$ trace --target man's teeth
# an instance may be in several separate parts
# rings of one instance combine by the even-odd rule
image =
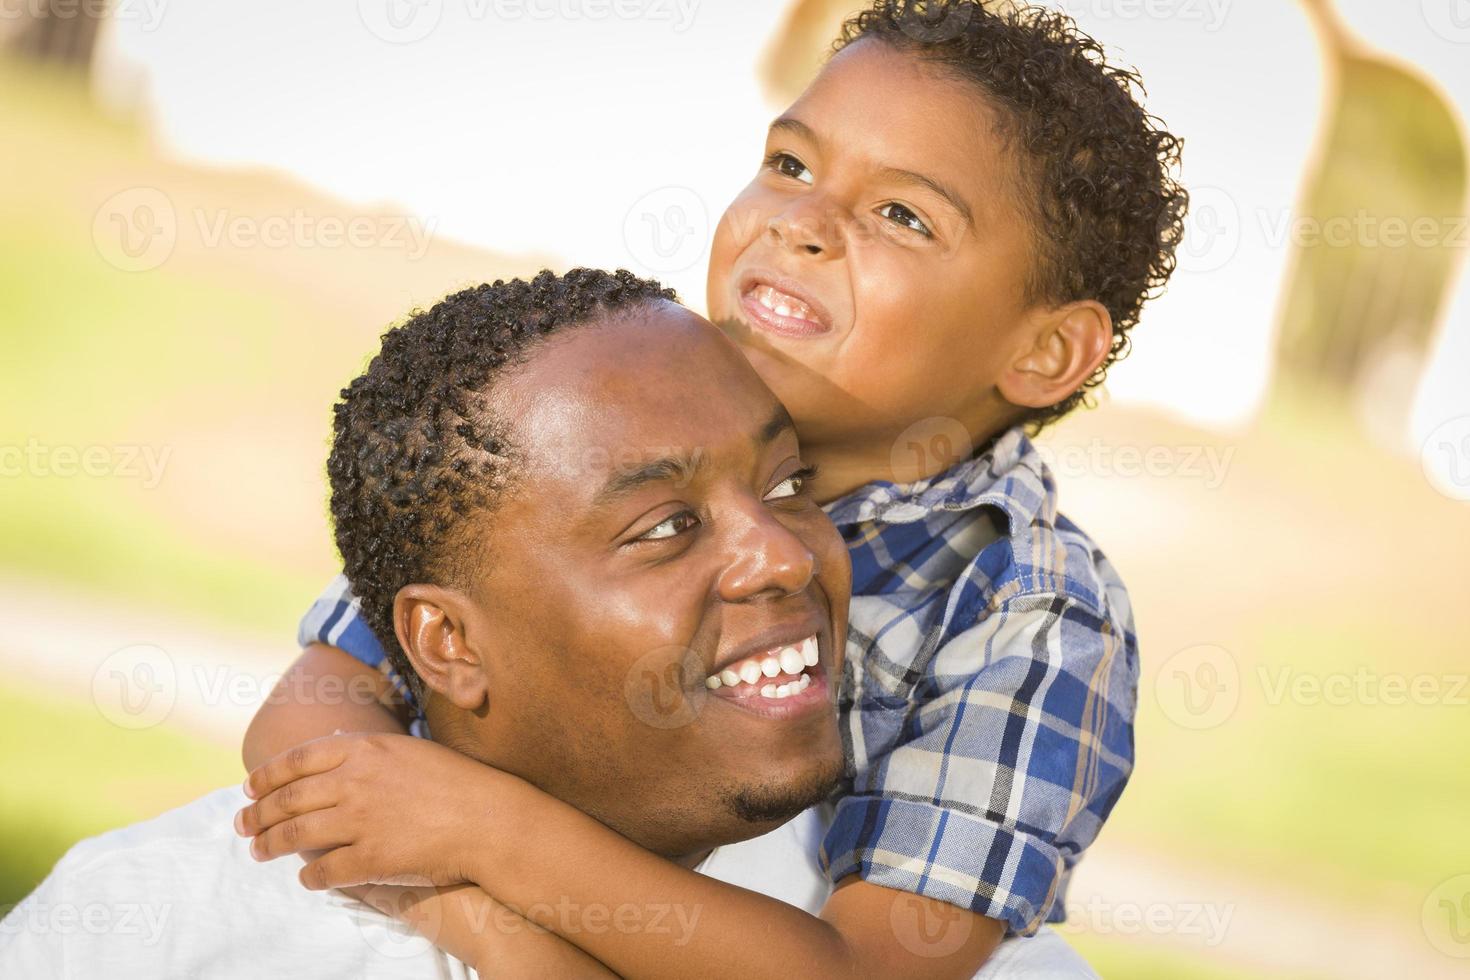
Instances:
[[[758,690],[763,697],[778,699],[800,693],[810,684],[811,677],[803,672],[808,667],[815,667],[820,659],[816,636],[811,636],[798,643],[784,647],[777,651],[757,654],[707,677],[705,685],[710,690],[747,684],[754,684],[763,679],[773,679],[782,675],[790,675],[793,679],[783,683],[766,683]]]
[[[759,304],[781,316],[793,317],[802,319],[815,320],[816,316],[810,307],[798,300],[769,286],[758,286],[753,292],[753,297]]]

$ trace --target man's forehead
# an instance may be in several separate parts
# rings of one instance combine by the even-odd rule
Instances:
[[[500,407],[510,423],[512,441],[525,455],[528,468],[551,474],[577,476],[633,469],[658,460],[684,460],[692,464],[719,453],[738,452],[753,442],[781,406],[733,345],[714,328],[676,306],[676,314],[615,321],[580,330],[532,360],[503,391],[506,398]]]

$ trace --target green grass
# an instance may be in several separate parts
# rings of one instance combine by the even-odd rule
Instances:
[[[9,687],[0,690],[0,744],[7,747],[0,760],[5,774],[0,791],[0,907],[18,901],[44,877],[55,862],[76,840],[150,817],[244,777],[236,751],[165,727],[133,731],[120,729],[103,718],[91,703],[60,699],[35,690],[18,691]]]

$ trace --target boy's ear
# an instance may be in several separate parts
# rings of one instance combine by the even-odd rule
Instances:
[[[1037,310],[1026,334],[1026,343],[997,382],[1001,395],[1012,404],[1029,408],[1045,408],[1059,403],[1078,390],[1105,360],[1113,344],[1113,328],[1110,314],[1102,304],[1092,300],[1082,300],[1056,308]]]
[[[426,686],[464,711],[478,711],[488,699],[488,681],[480,653],[468,645],[465,628],[470,602],[458,591],[433,585],[413,584],[400,589],[394,601],[394,621],[398,640],[415,670]]]

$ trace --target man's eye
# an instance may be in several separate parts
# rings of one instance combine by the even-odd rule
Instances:
[[[815,468],[809,467],[797,471],[775,486],[764,498],[768,501],[792,498],[801,494],[809,481],[815,474]]]
[[[815,181],[809,169],[800,160],[789,154],[782,152],[776,152],[767,157],[764,166],[780,174],[811,185]]]
[[[694,515],[686,511],[675,514],[654,526],[634,540],[643,541],[663,540],[677,536],[697,524],[698,520]]]
[[[932,233],[926,224],[906,206],[895,202],[880,207],[877,213],[902,226],[914,230],[927,237],[932,237]]]

